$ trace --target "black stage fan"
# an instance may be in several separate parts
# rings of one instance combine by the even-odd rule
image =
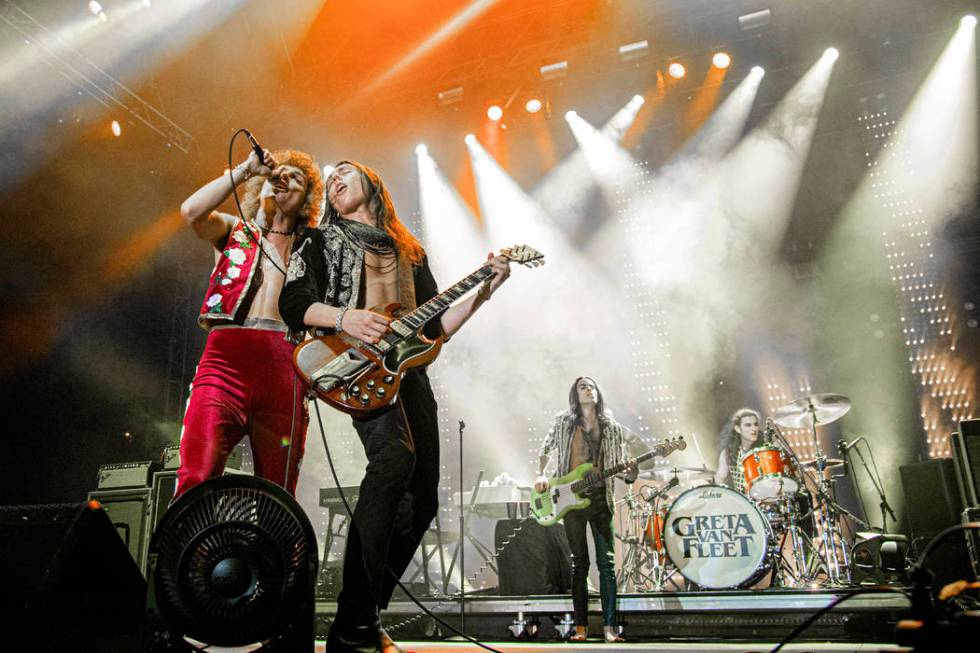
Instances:
[[[260,642],[260,651],[314,651],[314,589],[317,567],[317,544],[312,526],[298,503],[284,490],[270,481],[250,476],[231,475],[213,479],[191,489],[166,512],[153,536],[148,559],[149,588],[145,651],[192,651],[182,638],[186,637],[208,645],[242,646]]]

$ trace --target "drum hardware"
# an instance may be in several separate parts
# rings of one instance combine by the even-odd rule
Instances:
[[[664,466],[653,469],[645,470],[640,471],[639,477],[644,479],[667,481],[673,478],[677,478],[679,482],[687,484],[692,482],[701,480],[711,482],[715,476],[715,471],[704,467],[685,467],[681,466],[669,467]]]
[[[840,418],[850,410],[851,402],[846,396],[835,394],[819,394],[802,397],[776,410],[772,420],[776,424],[789,428],[809,428],[813,437],[815,455],[811,466],[804,468],[815,473],[816,501],[814,517],[818,546],[814,549],[820,551],[822,564],[826,570],[827,578],[826,584],[834,586],[851,586],[849,553],[839,526],[842,513],[854,517],[835,502],[832,496],[833,490],[825,473],[829,466],[822,449],[816,428],[818,424],[826,425]]]
[[[666,560],[662,548],[658,550],[653,544],[649,533],[656,516],[665,514],[665,510],[656,505],[657,499],[650,495],[653,503],[648,502],[642,495],[634,493],[630,490],[617,504],[627,506],[628,511],[625,517],[625,528],[619,528],[625,534],[616,536],[624,545],[622,563],[617,573],[617,588],[621,591],[662,591],[674,572],[667,569]],[[654,492],[666,492],[666,486]]]
[[[840,467],[844,466],[845,462],[843,459],[831,458],[826,458],[824,461],[824,468],[826,469]],[[802,467],[809,469],[815,469],[817,466],[817,460],[805,460],[800,463]]]

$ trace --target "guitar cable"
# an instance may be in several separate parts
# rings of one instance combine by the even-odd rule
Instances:
[[[471,643],[493,653],[502,653],[502,652],[484,643],[449,624],[420,602],[402,582],[396,573],[386,563],[385,568],[392,577],[397,585],[416,606],[440,625]],[[345,494],[335,467],[331,453],[327,442],[319,405],[314,392],[310,391],[316,412],[321,437],[329,468],[339,495],[350,520],[352,526],[356,526],[352,510]],[[403,407],[399,404],[403,419],[406,418]],[[325,551],[324,557],[330,553]]]

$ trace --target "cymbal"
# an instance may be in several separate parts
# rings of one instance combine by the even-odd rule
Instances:
[[[844,460],[835,458],[826,458],[824,462],[825,468],[844,466]],[[804,468],[816,468],[817,464],[816,460],[801,460],[800,463]]]
[[[714,478],[716,471],[702,467],[665,466],[661,466],[651,470],[641,470],[639,476],[642,478],[664,481],[668,481],[674,477],[675,473],[681,482],[686,482],[705,479],[709,480]]]
[[[852,401],[843,395],[827,393],[805,396],[777,409],[774,413],[772,418],[775,423],[786,428],[810,428],[815,417],[817,425],[828,424],[840,418],[850,410]]]

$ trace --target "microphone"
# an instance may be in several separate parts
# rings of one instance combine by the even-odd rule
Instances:
[[[772,443],[774,439],[775,431],[775,426],[772,418],[767,416],[764,429],[764,441],[767,443]]]
[[[253,150],[259,158],[260,163],[264,165],[264,150],[249,130],[243,128],[243,133],[251,145]]]
[[[459,420],[459,426],[460,430],[464,429],[466,426],[464,421],[463,420]]]
[[[858,443],[863,437],[859,437],[849,443],[843,440],[838,442],[838,448],[841,453],[847,452],[852,448],[858,444]]]

